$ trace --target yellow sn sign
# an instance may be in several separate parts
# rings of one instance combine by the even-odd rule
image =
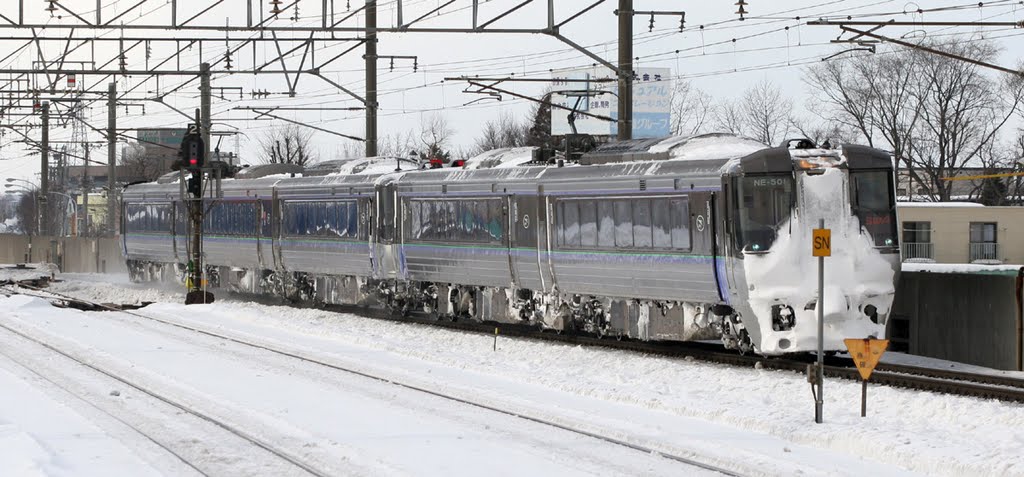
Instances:
[[[813,229],[813,241],[812,256],[817,257],[826,257],[831,256],[831,229]]]

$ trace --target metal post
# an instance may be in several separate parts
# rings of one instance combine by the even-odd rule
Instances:
[[[88,175],[88,167],[89,162],[90,146],[87,141],[84,145],[84,151],[83,172],[81,188],[82,194],[83,211],[84,211],[81,228],[79,230],[79,236],[88,236],[89,218],[89,213],[88,200],[89,196]]]
[[[210,151],[211,142],[210,137],[212,125],[211,110],[211,99],[212,91],[210,81],[211,81],[210,66],[207,62],[200,65],[200,82],[201,110],[200,114],[201,118],[200,129],[201,135],[205,145],[204,157],[208,159],[211,158]]]
[[[618,67],[620,71],[618,78],[618,101],[617,136],[618,140],[628,140],[632,138],[632,127],[633,69],[632,65],[633,57],[633,30],[632,26],[633,0],[619,0],[618,15]]]
[[[117,179],[116,168],[116,145],[117,123],[116,109],[117,95],[116,83],[112,82],[108,84],[108,120],[107,143],[108,160],[107,195],[107,211],[106,224],[109,234],[113,236],[117,234],[115,225],[116,223],[117,192],[116,183]]]
[[[49,185],[49,152],[50,148],[49,139],[49,103],[45,101],[41,103],[41,119],[42,123],[41,138],[41,145],[40,194],[39,198],[40,208],[38,211],[40,219],[40,235],[48,235],[50,231],[48,203]]]
[[[817,329],[818,334],[817,351],[816,376],[817,392],[815,398],[815,423],[823,423],[823,359],[824,355],[823,348],[824,318],[824,256],[818,256],[818,301],[816,306],[818,318]],[[824,230],[824,219],[819,219],[819,228]]]
[[[366,26],[365,66],[366,104],[366,157],[372,157],[377,155],[377,110],[378,106],[377,97],[377,35],[375,30],[377,26],[377,9],[376,0],[366,0],[365,16]]]
[[[96,0],[96,24],[101,26],[102,22],[102,17],[101,13],[102,9],[102,3],[101,5],[102,0]]]
[[[862,380],[862,400],[861,413],[861,417],[866,417],[866,400],[867,388],[868,380]]]

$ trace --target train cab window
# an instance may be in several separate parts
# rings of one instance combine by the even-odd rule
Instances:
[[[890,171],[879,170],[875,171],[850,171],[850,189],[853,212],[859,219],[862,227],[866,229],[873,239],[875,247],[894,247],[897,243],[897,225],[895,215],[895,202],[893,194],[893,183]]]
[[[735,215],[738,219],[735,229],[736,246],[746,252],[764,252],[769,250],[777,236],[777,230],[790,218],[794,199],[794,178],[790,175],[748,175],[736,179],[735,193],[737,200],[733,201]]]

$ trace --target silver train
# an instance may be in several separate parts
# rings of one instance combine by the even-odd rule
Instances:
[[[585,155],[579,166],[528,165],[492,153],[461,168],[421,169],[399,159],[364,159],[324,175],[258,177],[257,167],[207,190],[203,245],[209,286],[316,302],[387,307],[397,312],[422,311],[442,317],[534,325],[541,328],[647,340],[721,339],[729,347],[769,355],[816,350],[817,306],[825,307],[825,350],[842,350],[844,338],[883,337],[899,268],[892,164],[886,152],[849,144],[836,149],[773,147],[729,135],[608,143]],[[131,185],[123,191],[122,230],[123,252],[134,280],[182,278],[188,255],[188,227],[179,181]],[[825,260],[826,292],[818,297],[816,260],[811,255],[811,231],[822,219],[831,231],[832,256]],[[506,151],[513,159],[529,152]]]

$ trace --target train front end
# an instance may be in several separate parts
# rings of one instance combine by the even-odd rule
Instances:
[[[844,338],[884,337],[900,264],[892,164],[887,153],[867,147],[847,145],[839,149],[766,149],[735,162],[726,177],[729,254],[726,273],[735,314],[728,319],[723,334],[727,344],[768,355],[817,350],[818,306],[824,311],[824,350],[844,350]],[[819,297],[818,258],[812,256],[813,232],[822,222],[831,232],[831,256],[824,259],[824,291]]]

